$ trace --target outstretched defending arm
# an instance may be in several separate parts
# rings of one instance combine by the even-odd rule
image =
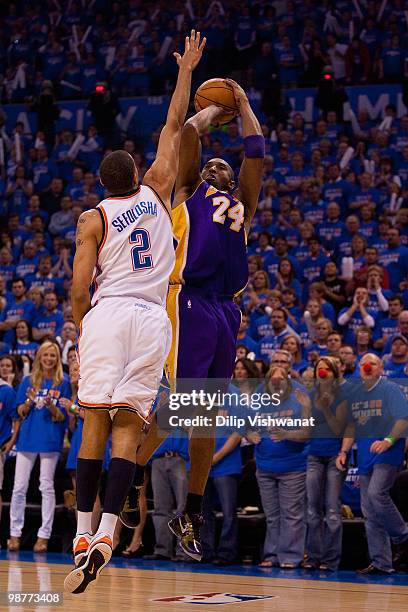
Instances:
[[[188,108],[191,88],[191,73],[200,61],[206,41],[205,37],[200,44],[200,34],[192,30],[190,37],[186,37],[183,56],[177,53],[175,55],[179,68],[179,72],[176,87],[171,100],[165,125],[161,133],[155,161],[145,175],[143,183],[151,187],[156,191],[170,212],[170,197],[178,172],[180,144],[182,130]]]
[[[237,196],[242,202],[245,208],[245,225],[247,233],[249,229],[252,219],[255,214],[262,182],[263,164],[265,153],[265,142],[260,125],[251,107],[245,91],[233,80],[227,78],[227,82],[232,86],[236,102],[239,109],[242,120],[242,125],[244,141],[244,159],[241,165],[237,192]]]
[[[201,158],[201,143],[200,139],[207,131],[209,127],[218,115],[226,112],[220,107],[211,105],[196,114],[187,121],[182,130],[179,161],[179,169],[176,182],[175,193],[173,204],[173,208],[190,197],[202,179],[200,174]]]
[[[91,308],[90,295],[89,291],[97,258],[98,245],[102,236],[102,222],[98,210],[94,209],[82,213],[78,221],[76,237],[76,250],[73,265],[73,278],[71,294],[73,317],[76,324],[79,327],[81,320]]]

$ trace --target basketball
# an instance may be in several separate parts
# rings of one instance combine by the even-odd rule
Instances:
[[[228,112],[224,115],[221,115],[218,119],[218,124],[222,125],[228,123],[239,114],[239,113],[232,87],[227,83],[225,79],[217,78],[216,78],[205,81],[197,90],[194,100],[195,108],[197,112],[213,104],[223,107]]]

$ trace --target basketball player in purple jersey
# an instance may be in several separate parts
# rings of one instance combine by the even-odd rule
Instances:
[[[187,121],[183,129],[180,150],[180,163],[172,208],[173,230],[177,242],[176,263],[170,278],[167,311],[172,324],[172,343],[167,362],[167,375],[170,380],[215,378],[229,380],[232,376],[236,352],[236,339],[240,323],[241,313],[233,298],[246,287],[248,276],[246,239],[257,205],[261,184],[265,145],[259,123],[252,110],[246,94],[238,84],[230,80],[242,120],[245,153],[236,186],[233,169],[221,158],[210,159],[200,173],[201,151],[200,138],[224,111],[215,105],[206,108]],[[199,561],[202,556],[199,530],[202,523],[201,510],[202,500],[213,458],[215,442],[214,434],[194,429],[190,439],[189,450],[191,463],[186,507],[183,513],[169,522],[169,528],[178,538],[185,553]],[[120,520],[126,524],[134,524],[137,513],[138,488],[143,484],[144,465],[169,432],[160,431],[155,418],[144,442],[138,451],[135,484]]]

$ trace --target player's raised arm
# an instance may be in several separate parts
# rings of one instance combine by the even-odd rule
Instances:
[[[265,153],[265,142],[259,122],[254,113],[251,107],[245,91],[233,80],[227,78],[227,82],[231,85],[242,120],[242,125],[244,141],[244,159],[241,165],[237,192],[237,196],[242,202],[245,208],[245,223],[247,231],[257,208],[258,200],[262,182],[263,164]]]
[[[200,138],[206,133],[209,127],[219,115],[225,113],[225,110],[215,105],[211,105],[191,117],[185,124],[182,130],[179,159],[179,167],[175,189],[175,195],[173,203],[173,208],[190,197],[201,180],[200,168],[201,166],[201,142]]]
[[[154,188],[170,211],[170,197],[178,172],[180,144],[182,130],[188,108],[191,88],[191,78],[192,72],[200,60],[206,41],[205,37],[200,43],[200,33],[192,30],[190,37],[186,37],[184,55],[175,54],[179,69],[177,84],[170,103],[166,123],[161,133],[155,161],[145,175],[143,183]]]
[[[73,316],[77,327],[85,314],[91,309],[90,293],[89,291],[97,259],[98,245],[101,239],[103,229],[100,215],[97,210],[90,210],[81,214],[78,221],[76,236],[76,251],[73,264],[73,278],[71,295]]]

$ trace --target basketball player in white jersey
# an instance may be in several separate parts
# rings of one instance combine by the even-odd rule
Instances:
[[[178,170],[180,139],[190,97],[192,71],[200,60],[205,43],[194,30],[186,39],[184,55],[175,54],[179,68],[178,80],[170,105],[166,123],[161,133],[155,161],[139,187],[137,170],[132,157],[124,151],[114,151],[103,160],[100,169],[100,179],[110,195],[93,210],[84,212],[78,220],[72,291],[73,316],[80,329],[79,349],[80,369],[78,404],[86,409],[83,438],[77,461],[77,496],[78,524],[73,546],[75,567],[65,579],[65,589],[73,593],[82,593],[98,576],[111,557],[113,535],[118,516],[133,480],[137,450],[143,426],[156,396],[171,339],[171,326],[165,310],[168,281],[174,262],[170,198]],[[91,515],[97,492],[105,446],[112,431],[112,456],[108,473],[103,515],[96,534],[91,534]],[[94,283],[94,295],[90,301],[90,285]]]

